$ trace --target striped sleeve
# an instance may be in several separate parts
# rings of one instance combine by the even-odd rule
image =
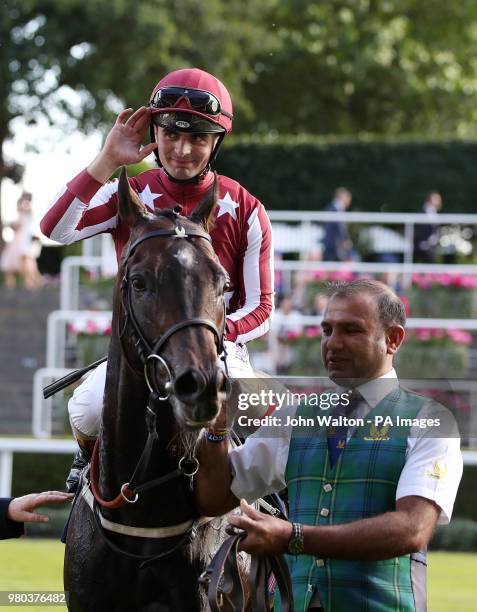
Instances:
[[[85,169],[68,183],[58,194],[40,223],[41,230],[45,236],[63,244],[69,244],[100,233],[111,231],[117,227],[117,179],[104,185],[92,177]]]
[[[240,343],[244,343],[263,335],[269,330],[271,317],[274,309],[274,276],[273,241],[270,221],[262,204],[258,202],[258,206],[253,209],[248,219],[247,244],[243,262],[241,283],[245,298],[244,306],[228,315],[227,319],[229,328],[228,339]]]

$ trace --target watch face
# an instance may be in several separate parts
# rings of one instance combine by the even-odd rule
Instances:
[[[290,553],[295,555],[300,554],[303,550],[303,542],[301,538],[292,538],[289,543],[288,549]]]

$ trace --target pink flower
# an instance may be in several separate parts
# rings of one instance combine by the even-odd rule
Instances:
[[[99,329],[99,328],[95,321],[89,320],[86,323],[85,327],[84,332],[88,334],[94,334],[98,333]]]
[[[466,331],[462,330],[455,330],[449,329],[447,333],[448,337],[454,342],[458,344],[462,344],[468,346],[472,345],[473,339],[472,334]]]
[[[330,275],[330,279],[334,281],[347,281],[354,280],[355,276],[355,274],[350,270],[337,270],[339,271],[332,272]]]
[[[417,285],[418,287],[422,289],[426,289],[431,287],[433,283],[433,280],[432,275],[428,274],[426,275],[422,274],[424,275],[415,274],[414,276],[413,274],[413,283]]]
[[[286,333],[286,337],[288,341],[293,341],[299,338],[300,337],[300,333],[298,331],[294,330],[288,330]]]
[[[460,286],[464,288],[473,289],[477,288],[477,276],[473,275],[464,275],[460,277]]]
[[[446,287],[451,285],[453,280],[451,275],[445,274],[436,274],[434,279],[436,283],[441,285],[442,286]]]
[[[317,271],[313,271],[312,273],[314,280],[319,281],[324,281],[328,280],[329,276],[329,274],[327,271],[323,271],[315,270]]]
[[[305,331],[305,335],[306,337],[311,339],[319,337],[321,334],[321,328],[318,326],[309,326],[311,327],[307,327]]]
[[[430,341],[432,337],[431,330],[426,328],[420,328],[415,330],[415,334],[417,338],[421,341],[425,342]]]

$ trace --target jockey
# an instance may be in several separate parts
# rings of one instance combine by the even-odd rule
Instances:
[[[130,108],[122,110],[108,135],[101,151],[92,163],[64,186],[42,220],[41,229],[46,236],[63,244],[68,244],[104,232],[110,232],[114,240],[118,261],[129,236],[129,228],[117,218],[118,180],[107,181],[119,166],[138,163],[154,151],[159,168],[149,170],[128,180],[148,209],[170,208],[178,204],[182,206],[184,215],[188,215],[216,182],[218,197],[216,220],[211,235],[213,246],[220,261],[230,277],[230,286],[225,295],[227,310],[227,327],[226,344],[228,369],[232,377],[253,378],[254,374],[249,362],[246,342],[259,337],[268,331],[273,310],[273,252],[271,226],[263,205],[236,181],[214,173],[211,169],[223,139],[232,129],[233,112],[231,98],[225,86],[214,76],[200,69],[182,69],[171,72],[158,82],[151,95],[148,104],[134,111]],[[99,431],[103,399],[106,367],[105,362],[95,370],[75,391],[68,404],[71,426],[80,448],[67,481],[68,490],[76,489],[80,471],[90,457],[91,448]],[[141,147],[144,138],[149,131],[151,143]]]

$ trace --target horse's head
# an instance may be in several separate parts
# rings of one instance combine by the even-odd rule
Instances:
[[[225,397],[226,377],[219,365],[219,355],[222,350],[225,323],[224,290],[227,284],[227,276],[212,248],[208,232],[215,205],[215,193],[211,194],[198,205],[191,216],[183,217],[178,210],[148,211],[135,192],[129,186],[124,168],[119,181],[119,217],[130,229],[130,239],[125,251],[118,276],[122,305],[119,324],[122,328],[121,341],[126,359],[135,370],[144,370],[145,380],[151,391],[170,401],[179,420],[192,427],[202,426],[215,418]]]

